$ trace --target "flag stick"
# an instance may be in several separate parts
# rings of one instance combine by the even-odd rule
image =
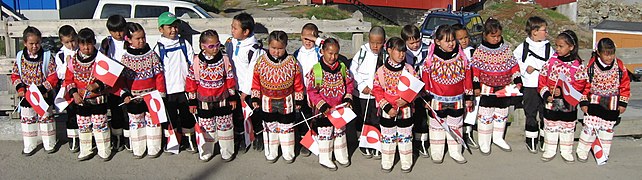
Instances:
[[[16,106],[17,107],[13,110],[12,114],[16,112],[20,107],[20,105],[25,98],[23,96],[21,99]]]
[[[296,123],[289,127],[290,128],[296,127],[296,126],[301,124],[304,123],[308,123],[306,122],[312,119],[320,116],[324,114],[324,113],[321,112],[311,117],[305,119],[300,122]],[[346,103],[342,103],[342,104],[335,106],[335,108],[344,107],[348,104]],[[262,132],[266,130],[263,130],[257,133],[257,134]]]
[[[154,91],[150,91],[150,92],[145,93],[131,98],[130,101],[133,100],[142,98],[146,95],[150,94],[150,93]],[[120,104],[117,106],[121,106],[125,104],[124,102]]]
[[[438,117],[437,114],[434,110],[423,97],[420,97],[426,104],[431,113],[436,118],[434,118],[441,126],[442,124],[438,119],[437,121]],[[465,143],[465,139],[464,141],[462,136],[462,140],[461,144],[464,148],[468,150],[471,155],[472,153],[472,152]],[[458,139],[454,132],[450,131],[449,130],[449,134],[455,139]]]
[[[364,130],[366,123],[365,125],[366,121],[366,117],[368,110],[369,102],[372,95],[370,94],[368,94],[368,98],[366,104],[365,111],[363,117],[362,130],[363,132],[363,128]]]

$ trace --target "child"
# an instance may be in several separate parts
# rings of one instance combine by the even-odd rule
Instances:
[[[111,93],[107,94],[109,108],[111,113],[110,125],[112,129],[113,146],[115,151],[121,151],[124,149],[131,150],[129,144],[129,133],[128,118],[125,114],[123,107],[118,105],[122,103],[123,99]],[[111,36],[108,36],[101,41],[100,52],[112,59],[120,62],[126,50],[124,45],[125,41],[124,39],[127,23],[123,17],[119,15],[112,15],[107,20],[106,26]]]
[[[580,104],[582,110],[585,114],[583,124],[583,128],[576,152],[578,161],[582,162],[586,162],[588,158],[588,153],[595,138],[599,138],[601,142],[604,155],[608,158],[611,148],[615,125],[619,119],[619,115],[625,112],[630,96],[630,81],[629,76],[623,62],[615,56],[616,47],[613,41],[609,38],[602,38],[597,44],[597,48],[588,64],[587,71],[589,81],[585,87],[584,96]]]
[[[477,111],[479,108],[479,103],[480,98],[476,96],[473,100],[473,106],[467,108],[467,110],[464,121],[464,137],[463,137],[466,142],[467,146],[473,149],[479,148],[478,144],[475,141],[473,137],[473,127],[475,124],[477,116]],[[461,24],[456,24],[451,26],[453,30],[454,28],[455,33],[455,37],[460,47],[461,47],[466,58],[470,62],[472,59],[472,55],[476,49],[472,46],[470,46],[470,37],[467,29]]]
[[[158,18],[159,31],[161,35],[154,50],[159,56],[161,65],[163,66],[165,74],[165,83],[167,90],[166,107],[170,122],[177,129],[177,133],[182,133],[187,138],[188,142],[187,147],[183,146],[188,152],[197,153],[196,144],[192,142],[193,137],[195,120],[193,116],[189,111],[189,105],[187,100],[187,96],[185,92],[185,83],[188,73],[188,68],[193,61],[194,53],[191,44],[184,39],[178,36],[178,25],[180,22],[171,12],[164,12]],[[165,132],[165,137],[169,137],[169,133],[167,129],[167,123],[162,125]],[[167,153],[167,148],[165,145],[165,150]],[[177,127],[181,127],[180,131]]]
[[[74,56],[78,46],[76,39],[77,38],[77,34],[75,30],[71,25],[65,25],[60,28],[58,32],[61,43],[63,45],[58,53],[54,56],[57,68],[56,70],[58,79],[59,79],[58,84],[62,85],[65,78],[65,73],[67,70],[67,61]],[[79,138],[78,125],[76,121],[75,107],[74,105],[70,105],[66,107],[67,120],[66,124],[68,141],[69,146],[69,150],[74,153],[79,151],[79,145],[80,141],[77,139]],[[64,109],[60,109],[59,112],[60,112]]]
[[[235,77],[232,65],[227,55],[220,51],[221,42],[220,44],[218,33],[213,30],[207,30],[202,32],[199,40],[202,51],[194,57],[194,62],[191,67],[186,82],[186,90],[188,94],[191,114],[198,112],[198,122],[200,126],[204,128],[207,133],[204,147],[199,158],[204,161],[208,161],[213,157],[214,143],[218,140],[220,147],[221,158],[227,162],[231,161],[234,150],[234,142],[232,110],[236,109],[237,101],[236,97],[236,86]]]
[[[16,61],[12,70],[11,79],[13,85],[16,89],[18,97],[24,97],[20,102],[20,119],[24,146],[22,154],[26,156],[31,156],[36,152],[36,148],[38,144],[37,136],[41,136],[45,152],[50,154],[55,152],[56,138],[55,122],[53,118],[51,109],[45,110],[47,112],[42,116],[38,115],[29,102],[25,98],[29,98],[25,94],[29,86],[33,84],[38,86],[40,93],[44,96],[57,85],[58,81],[56,70],[56,63],[50,51],[44,51],[41,47],[41,33],[36,27],[28,26],[23,32],[23,41],[25,48],[17,53],[16,57]],[[42,103],[50,103],[41,99]],[[53,98],[45,98],[48,100]]]
[[[262,56],[258,59],[254,68],[252,83],[252,104],[253,108],[260,109],[264,114],[264,122],[265,130],[263,134],[266,143],[265,155],[268,162],[275,163],[278,157],[278,150],[280,144],[283,158],[288,163],[294,162],[294,131],[292,126],[294,121],[294,109],[299,110],[304,101],[303,99],[304,85],[302,81],[301,67],[298,64],[293,56],[287,54],[286,49],[288,37],[286,33],[282,31],[274,31],[270,33],[268,40],[269,46],[269,52]]]
[[[306,76],[308,87],[307,91],[310,103],[314,108],[317,113],[323,113],[327,114],[331,108],[343,103],[350,103],[352,100],[353,80],[350,74],[346,72],[346,65],[338,61],[338,57],[340,49],[338,41],[333,38],[329,38],[324,41],[321,49],[322,55],[322,61],[314,65],[313,69]],[[327,117],[319,117],[316,122],[318,134],[319,152],[319,163],[324,167],[332,171],[336,171],[337,167],[332,160],[332,154],[334,151],[334,156],[340,165],[347,168],[350,164],[348,157],[348,151],[345,131],[345,127],[338,129],[334,127]]]
[[[368,39],[369,37],[368,43],[362,46],[357,54],[353,58],[350,67],[350,71],[354,76],[355,82],[355,86],[357,89],[358,94],[354,93],[359,97],[359,101],[362,113],[364,113],[365,124],[371,125],[375,127],[379,127],[379,118],[377,117],[375,105],[374,97],[371,93],[375,74],[377,66],[377,60],[385,42],[385,30],[380,26],[373,26],[369,32]],[[375,156],[375,160],[380,158],[380,152],[373,149],[359,148],[362,155],[369,159]],[[356,124],[357,131],[361,130],[362,126],[361,124]]]
[[[262,48],[262,44],[258,41],[254,35],[254,29],[255,23],[253,18],[250,14],[242,13],[234,16],[231,26],[231,31],[232,37],[225,42],[226,51],[229,59],[233,61],[234,68],[236,73],[238,89],[239,93],[238,94],[240,100],[243,100],[250,104],[252,83],[254,68],[258,58],[262,56],[265,52]],[[239,147],[239,152],[245,152],[245,145],[243,136],[244,132],[243,123],[243,115],[241,108],[237,108],[234,112],[235,121],[236,133],[237,146]],[[261,124],[262,115],[260,111],[255,111],[251,119],[253,120],[253,128],[255,132],[260,132],[263,128]],[[262,136],[257,136],[252,146],[255,150],[262,151],[264,142],[266,139]]]
[[[578,54],[578,39],[574,32],[570,30],[566,30],[559,34],[555,40],[556,48],[556,52],[548,62],[546,62],[539,73],[538,90],[541,96],[546,102],[544,114],[544,131],[547,145],[541,159],[545,162],[552,160],[556,153],[559,139],[559,144],[560,154],[564,161],[568,163],[574,162],[574,158],[572,152],[574,138],[575,126],[577,118],[577,105],[570,104],[562,95],[561,88],[566,86],[566,82],[572,86],[567,88],[573,88],[584,94],[588,89],[585,88],[588,78],[586,70]]]
[[[485,22],[483,35],[484,39],[481,44],[476,50],[472,57],[473,83],[476,95],[481,94],[478,113],[478,141],[482,155],[490,155],[490,149],[491,141],[503,151],[510,152],[511,148],[504,139],[504,135],[506,123],[508,116],[508,108],[510,105],[510,97],[499,97],[494,94],[512,84],[516,84],[517,87],[521,86],[521,79],[519,76],[519,68],[516,60],[511,52],[509,45],[503,43],[502,35],[502,27],[497,19],[491,17]]]
[[[319,63],[321,56],[320,50],[319,46],[323,39],[319,38],[319,32],[318,28],[315,24],[311,23],[307,23],[302,27],[301,35],[302,47],[295,51],[293,55],[297,60],[301,66],[303,75],[307,75],[312,69],[315,64]],[[305,116],[301,116],[300,113],[297,113],[297,121],[300,121],[304,119],[303,117],[312,117],[312,110],[309,105],[306,103],[302,105],[301,112]],[[308,130],[308,126],[297,126],[298,132],[302,137]],[[301,155],[308,156],[312,153],[306,148],[301,146]],[[307,89],[311,88],[307,81],[304,81],[306,88]]]
[[[434,42],[422,68],[422,78],[425,83],[425,89],[427,93],[427,101],[426,108],[431,108],[435,111],[438,118],[443,119],[450,128],[462,133],[463,119],[466,107],[471,107],[473,94],[472,89],[472,73],[467,59],[455,40],[455,30],[449,25],[440,25],[434,33]],[[461,153],[462,147],[453,136],[447,133],[431,113],[429,134],[431,143],[430,152],[433,162],[438,164],[443,162],[444,142],[447,138],[449,156],[458,163],[463,164],[467,162]]]
[[[518,62],[524,87],[523,90],[523,110],[526,118],[525,125],[525,140],[527,148],[531,153],[537,153],[539,128],[543,127],[544,123],[538,126],[537,115],[540,111],[540,119],[544,119],[542,116],[543,111],[541,98],[537,89],[539,75],[542,71],[542,67],[549,59],[552,49],[552,47],[547,39],[547,22],[539,16],[534,16],[529,18],[526,24],[526,32],[528,36],[525,41],[516,48],[513,53],[516,58],[521,58]],[[524,117],[520,114],[513,117]],[[543,143],[543,138],[541,140]]]
[[[105,161],[109,161],[111,157],[110,130],[107,121],[107,107],[105,91],[106,87],[101,81],[96,79],[93,75],[93,69],[95,66],[95,59],[99,56],[104,56],[97,51],[95,47],[96,42],[94,32],[87,28],[79,30],[78,37],[79,48],[75,55],[68,62],[68,66],[63,86],[70,90],[67,92],[72,96],[76,105],[77,122],[79,126],[80,152],[78,156],[78,160],[83,161],[91,158],[93,153],[92,146],[92,130],[99,155]]]
[[[131,145],[134,157],[138,159],[142,158],[146,150],[148,155],[153,158],[160,156],[161,144],[161,129],[160,124],[153,124],[145,102],[140,98],[132,100],[131,99],[150,91],[158,90],[164,98],[166,92],[165,83],[164,72],[158,56],[149,46],[146,42],[145,32],[141,25],[137,23],[127,22],[127,32],[125,36],[126,41],[125,43],[126,51],[120,62],[127,68],[123,74],[125,87],[118,93],[124,100],[127,105],[127,109],[129,118]]]
[[[387,52],[391,55],[383,61],[383,65],[377,69],[373,85],[372,94],[376,97],[377,106],[380,116],[380,125],[382,137],[381,142],[382,155],[381,159],[382,171],[387,172],[391,172],[395,157],[396,147],[399,146],[400,162],[402,172],[407,173],[411,171],[412,165],[412,127],[414,122],[411,120],[413,108],[412,102],[408,102],[400,98],[397,91],[398,80],[403,71],[407,71],[418,78],[412,66],[405,63],[405,54],[407,50],[404,42],[401,38],[393,37],[386,42]]]
[[[404,41],[408,50],[405,55],[405,61],[413,67],[415,72],[419,74],[420,68],[423,64],[428,52],[429,45],[423,43],[421,37],[421,33],[417,27],[413,25],[405,25],[402,29],[401,33],[401,37]],[[415,121],[413,130],[414,134],[415,142],[414,141],[415,148],[422,157],[426,158],[430,157],[428,150],[428,134],[427,115],[425,109],[422,105],[423,103],[421,99],[416,99],[415,106],[415,111],[413,115]],[[426,92],[420,92],[420,97]]]

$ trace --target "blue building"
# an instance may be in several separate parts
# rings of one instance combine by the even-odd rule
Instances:
[[[29,19],[35,20],[42,19],[60,19],[59,12],[60,9],[85,1],[89,0],[2,0],[3,5],[10,9],[23,15]]]

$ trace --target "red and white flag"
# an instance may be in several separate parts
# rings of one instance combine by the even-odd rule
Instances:
[[[177,134],[174,129],[170,122],[168,125],[168,129],[169,135],[167,140],[167,144],[166,148],[168,152],[170,152],[174,154],[178,154],[179,152],[179,145],[180,143],[177,137]]]
[[[165,108],[164,103],[160,94],[161,93],[156,90],[155,90],[143,96],[143,98],[147,105],[152,121],[153,124],[157,125],[160,123],[164,123],[168,121],[167,114]]]
[[[124,68],[124,66],[116,61],[113,60],[106,56],[99,52],[96,58],[95,65],[93,72],[92,72],[97,79],[110,86],[113,87]]]
[[[503,89],[496,91],[494,95],[495,95],[498,97],[506,97],[521,96],[523,95],[520,91],[518,87],[514,84],[512,84],[505,86],[504,89]]]
[[[35,84],[31,84],[27,90],[26,95],[26,99],[39,116],[44,116],[46,112],[49,108],[49,106],[38,88]]]
[[[196,135],[196,141],[198,149],[199,155],[200,156],[202,156],[205,151],[204,148],[205,142],[206,142],[202,127],[200,126],[198,122],[197,122],[194,127]]]
[[[398,93],[400,97],[404,100],[408,102],[413,102],[416,96],[421,90],[424,87],[425,83],[408,72],[409,71],[404,70],[399,78],[398,89]]]
[[[344,127],[344,126],[355,118],[356,118],[356,114],[349,108],[345,107],[345,105],[339,105],[331,110],[329,116],[327,113],[326,115],[329,120],[333,125],[335,128],[339,129]]]
[[[300,143],[314,154],[317,155],[319,154],[319,148],[317,140],[318,136],[313,130],[309,130],[305,135],[300,142]]]
[[[255,139],[255,136],[252,124],[251,118],[250,118],[253,113],[253,110],[249,107],[245,101],[241,101],[241,107],[243,112],[244,120],[244,131],[246,148],[247,146],[248,148]]]
[[[453,129],[442,119],[438,117],[436,112],[431,108],[427,108],[430,109],[430,112],[434,118],[434,120],[438,122],[447,133],[451,135],[451,137],[455,138],[459,144],[464,145],[462,146],[466,149],[468,149],[467,145],[464,140],[462,134],[463,133],[456,129]]]
[[[608,154],[605,154],[603,150],[601,140],[597,136],[596,134],[596,138],[592,144],[592,150],[594,154],[594,156],[596,160],[597,165],[603,165],[607,163],[608,159]],[[597,135],[597,132],[596,133]]]
[[[54,104],[58,111],[59,112],[63,111],[72,101],[73,99],[69,94],[65,86],[61,87],[54,100]]]
[[[366,148],[370,148],[375,149],[379,151],[381,150],[381,140],[380,142],[381,135],[380,131],[375,127],[370,125],[363,125],[362,133],[361,134],[359,140],[359,147]]]
[[[583,94],[575,89],[570,83],[568,79],[564,74],[560,74],[559,77],[559,79],[563,82],[562,85],[563,97],[571,106],[575,106],[579,104],[580,101]]]

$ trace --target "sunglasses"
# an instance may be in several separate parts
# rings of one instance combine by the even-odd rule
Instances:
[[[219,42],[215,44],[210,44],[204,46],[209,49],[219,48],[221,44],[220,42]]]

